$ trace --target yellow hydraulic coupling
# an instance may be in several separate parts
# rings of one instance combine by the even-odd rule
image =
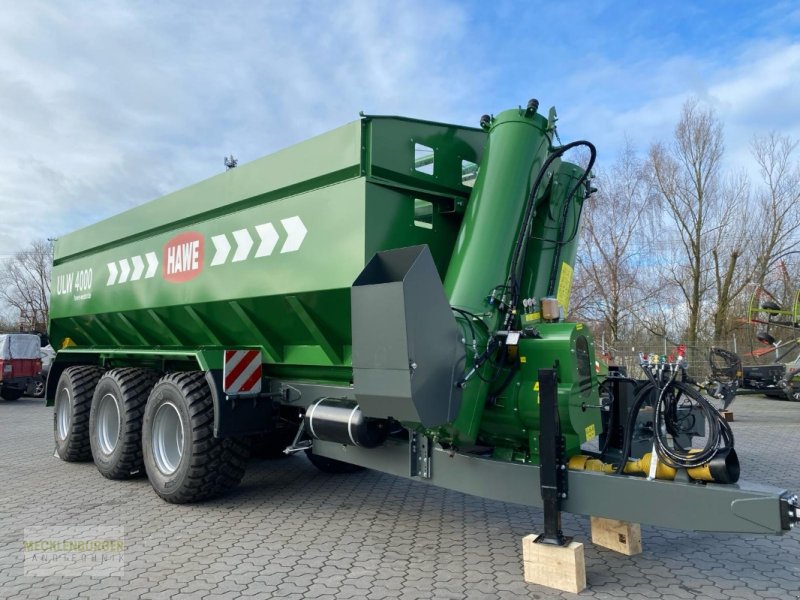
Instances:
[[[569,469],[574,470],[579,470],[594,471],[606,473],[613,473],[615,469],[614,465],[605,463],[599,460],[586,455],[575,455],[569,458],[568,465]]]
[[[613,473],[617,470],[615,466],[590,457],[586,455],[575,455],[568,460],[568,467],[573,470],[578,470],[593,471],[607,473]],[[629,460],[625,466],[624,472],[628,474],[645,475],[649,473],[651,453],[647,453],[638,460]],[[676,470],[660,462],[659,462],[656,472],[656,478],[671,480],[675,478]]]
[[[691,479],[700,481],[722,483],[734,483],[738,480],[740,471],[738,459],[735,450],[731,449],[718,454],[707,463],[697,467],[688,468],[687,473]],[[614,465],[606,463],[586,455],[574,455],[569,459],[568,464],[569,469],[591,471],[606,473],[613,473],[617,470]],[[628,460],[623,470],[625,474],[640,475],[649,475],[652,453],[647,453],[637,460]],[[656,468],[655,479],[666,480],[674,480],[677,470],[659,461]]]
[[[630,460],[625,464],[624,472],[628,474],[649,475],[652,457],[652,453],[647,453],[637,460]],[[657,464],[655,478],[665,480],[674,480],[677,470],[659,461]]]

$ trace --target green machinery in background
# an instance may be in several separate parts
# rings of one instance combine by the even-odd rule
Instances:
[[[156,492],[170,502],[189,502],[211,496],[239,483],[253,438],[286,452],[305,451],[320,470],[347,471],[360,465],[491,498],[541,506],[546,470],[563,471],[570,458],[587,452],[605,423],[591,335],[583,324],[566,322],[582,205],[591,190],[589,177],[595,149],[587,141],[555,146],[555,110],[544,117],[533,100],[524,107],[481,118],[479,129],[397,117],[369,116],[58,239],[55,247],[49,339],[59,350],[47,381],[47,402],[54,404],[57,453],[65,460],[93,459],[102,473],[113,480],[145,470]],[[739,484],[694,483],[586,471],[558,475],[558,508],[572,512],[698,530],[781,533],[796,520],[796,501],[782,490]],[[588,169],[563,160],[564,153],[580,145],[590,149]]]

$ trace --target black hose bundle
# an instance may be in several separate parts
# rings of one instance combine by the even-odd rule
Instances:
[[[658,394],[653,413],[654,444],[659,461],[673,468],[690,468],[702,466],[719,454],[734,449],[734,437],[730,426],[715,407],[694,387],[676,378],[680,369],[675,365],[667,382],[662,386],[648,367],[643,368],[650,380],[637,392],[626,422],[624,443],[620,462],[615,471],[621,474],[630,455],[633,433],[638,413],[655,390]],[[695,449],[682,447],[677,440],[679,435],[688,431],[694,424],[694,418],[680,417],[678,408],[695,403],[707,420],[708,432],[706,442],[703,448]],[[673,436],[671,447],[667,435]],[[688,426],[683,422],[689,420]]]
[[[522,277],[520,272],[524,266],[525,254],[525,244],[529,236],[536,204],[536,199],[540,187],[552,163],[571,149],[581,146],[587,147],[591,153],[588,165],[578,180],[569,191],[566,197],[564,215],[568,212],[569,204],[579,187],[587,182],[596,158],[596,150],[593,144],[584,140],[578,140],[554,149],[544,162],[535,179],[526,202],[521,224],[512,255],[507,281],[505,286],[511,295],[510,309],[507,314],[504,325],[504,329],[510,329],[514,314],[513,310],[518,304]],[[554,260],[555,265],[557,262],[563,240],[555,239],[556,249]],[[563,235],[565,222],[560,224],[560,235]]]
[[[672,467],[692,468],[705,464],[722,451],[733,449],[734,441],[732,430],[720,413],[696,388],[683,382],[672,382],[678,394],[666,393],[668,388],[663,389],[655,408],[655,445],[660,460]],[[668,445],[664,430],[674,436],[678,432],[676,426],[677,407],[682,395],[696,402],[706,419],[708,431],[706,443],[702,449],[690,449],[681,447],[673,436],[673,448]],[[662,419],[665,426],[662,429]]]

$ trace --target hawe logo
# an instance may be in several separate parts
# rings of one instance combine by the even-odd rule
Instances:
[[[185,232],[174,237],[165,244],[163,252],[163,276],[166,281],[177,283],[187,282],[197,276],[202,271],[204,256],[204,239],[202,234],[194,232]]]

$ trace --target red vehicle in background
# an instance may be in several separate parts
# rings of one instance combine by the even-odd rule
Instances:
[[[40,336],[33,334],[12,334],[0,334],[0,397],[8,401],[16,400],[23,396],[28,387],[40,375],[42,368]]]

